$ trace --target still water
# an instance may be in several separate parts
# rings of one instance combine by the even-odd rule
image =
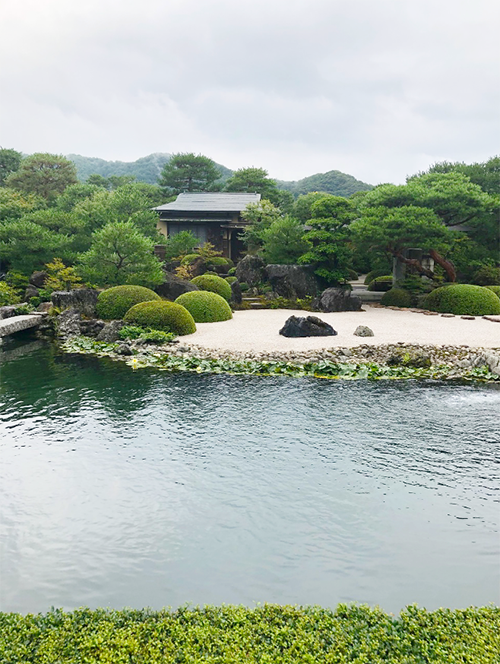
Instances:
[[[360,601],[396,612],[409,602],[433,608],[500,603],[499,583],[500,441],[500,389],[486,385],[466,386],[425,382],[344,382],[303,379],[184,375],[131,369],[123,364],[80,356],[63,356],[39,342],[23,340],[4,344],[0,358],[0,611],[43,612],[52,606],[159,607],[184,604],[277,602],[334,606],[339,602]]]

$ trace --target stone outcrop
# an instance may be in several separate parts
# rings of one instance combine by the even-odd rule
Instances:
[[[234,304],[241,304],[242,302],[242,292],[239,281],[235,281],[231,283],[231,303]]]
[[[109,343],[115,342],[119,340],[119,333],[121,329],[125,324],[125,322],[121,320],[114,320],[104,324],[101,330],[97,336],[97,340]]]
[[[8,305],[0,307],[0,320],[1,320],[12,317],[18,315],[16,309],[17,311],[18,306],[26,306],[24,305]]]
[[[356,329],[353,334],[356,336],[363,337],[372,337],[374,336],[374,332],[368,326],[360,325],[356,328]]]
[[[80,330],[81,314],[76,308],[70,307],[61,312],[57,319],[56,327],[58,335],[64,338],[68,338],[74,336],[79,336],[81,332]]]
[[[236,268],[236,277],[240,283],[246,283],[250,286],[254,286],[265,280],[265,262],[258,256],[248,254],[238,264]]]
[[[30,298],[39,296],[39,291],[37,287],[31,284],[29,284],[26,289],[24,295],[24,300],[25,302],[29,302]]]
[[[199,290],[198,286],[186,280],[184,280],[171,273],[165,273],[165,278],[163,283],[156,287],[155,290],[160,296],[172,301],[184,293],[196,290]]]
[[[327,312],[354,311],[361,311],[361,298],[352,295],[350,290],[348,289],[337,287],[332,287],[325,290],[321,295],[319,304],[322,311]]]
[[[29,283],[37,288],[44,288],[46,282],[49,276],[47,272],[43,271],[36,271],[31,274],[29,279]]]
[[[300,317],[294,316],[290,316],[285,323],[283,327],[279,332],[280,335],[293,338],[298,337],[323,336],[332,336],[337,335],[337,332],[327,323],[315,316]]]
[[[316,296],[318,289],[317,281],[312,266],[290,265],[282,265],[270,264],[265,269],[266,278],[277,295],[289,299],[295,299]]]
[[[96,290],[88,288],[82,288],[69,291],[59,291],[53,292],[51,296],[52,304],[59,309],[64,310],[69,308],[73,308],[78,312],[90,318],[94,317],[96,312],[96,305],[99,292]]]

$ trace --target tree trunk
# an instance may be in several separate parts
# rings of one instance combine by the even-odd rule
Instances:
[[[394,255],[402,262],[415,268],[420,275],[424,275],[433,280],[434,274],[432,271],[425,268],[422,265],[417,259],[410,259],[406,257],[400,252],[396,252]]]
[[[432,249],[428,251],[430,255],[436,263],[440,265],[445,271],[450,282],[456,282],[456,272],[453,263],[447,260],[436,251]]]

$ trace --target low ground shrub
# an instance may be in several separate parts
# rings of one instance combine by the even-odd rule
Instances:
[[[192,253],[184,256],[181,261],[181,265],[189,265],[197,259],[200,258],[199,254]]]
[[[125,325],[119,332],[119,338],[125,340],[134,340],[141,339],[150,343],[167,343],[174,340],[177,335],[171,332],[167,332],[160,330],[156,330],[149,328],[144,328],[140,326],[130,325]]]
[[[369,284],[367,289],[370,291],[376,291],[380,292],[383,291],[387,291],[391,289],[393,284],[393,279],[392,275],[385,275],[374,278]]]
[[[387,270],[383,269],[377,269],[371,271],[365,276],[364,283],[365,285],[369,285],[375,278],[386,275]]]
[[[397,616],[386,614],[379,608],[340,604],[335,610],[312,606],[299,607],[267,604],[253,608],[242,606],[206,606],[202,608],[179,607],[176,611],[80,609],[71,612],[55,609],[46,614],[0,613],[0,661],[10,664],[54,663],[63,664],[110,662],[139,662],[151,664],[174,662],[235,663],[318,664],[350,662],[381,664],[459,664],[497,664],[499,650],[500,608],[494,606],[451,610],[438,608],[435,612],[409,605]]]
[[[208,259],[207,258],[207,263],[211,266],[227,266],[228,268],[233,266],[233,262],[229,259],[227,259],[221,256],[215,256]]]
[[[151,301],[155,300],[159,301],[162,299],[155,292],[145,287],[133,285],[124,285],[110,288],[101,292],[98,298],[96,309],[98,316],[104,319],[121,319],[132,306],[141,302]]]
[[[242,292],[245,292],[249,290],[249,285],[245,282],[240,282],[240,288]]]
[[[349,269],[348,272],[349,276],[349,280],[354,281],[356,281],[358,278],[358,273],[355,271],[351,269]]]
[[[493,292],[500,298],[500,286],[492,285],[494,286],[486,286],[486,288],[487,288]]]
[[[228,320],[232,318],[232,312],[226,300],[221,296],[216,293],[207,291],[199,290],[201,291],[191,291],[183,294],[174,301],[186,308],[191,314],[196,323],[215,322]]]
[[[380,303],[385,306],[410,307],[412,302],[412,297],[410,293],[406,290],[401,288],[392,288],[383,295],[381,299]]]
[[[15,287],[10,286],[4,281],[0,281],[0,306],[12,305],[20,302],[20,298],[17,294]]]
[[[235,282],[237,281],[237,277],[233,276],[227,276],[229,277],[225,277],[225,279],[230,285]]]
[[[483,286],[496,285],[500,285],[500,268],[488,265],[484,265],[475,272],[473,279],[473,283],[477,285]]]
[[[225,279],[215,275],[201,275],[191,280],[194,284],[198,286],[200,290],[214,292],[221,296],[229,302],[232,294],[231,287]]]
[[[422,306],[428,310],[435,311],[442,313],[452,313],[458,315],[469,315],[476,316],[500,314],[500,300],[494,292],[481,286],[460,284],[454,284],[436,289],[427,295],[422,302]]]
[[[142,302],[131,307],[126,313],[124,317],[125,321],[144,327],[182,335],[193,334],[196,330],[195,322],[191,314],[182,306],[172,302],[159,300],[161,301],[150,301]]]

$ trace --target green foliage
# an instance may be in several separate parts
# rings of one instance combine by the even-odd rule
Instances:
[[[29,277],[21,272],[13,270],[11,270],[5,275],[5,280],[8,285],[12,287],[20,294],[24,292],[27,287],[29,283]]]
[[[163,168],[158,183],[165,193],[169,195],[184,192],[209,191],[217,180],[221,177],[221,172],[213,161],[206,156],[196,155],[193,153],[178,153],[173,155],[167,164]]]
[[[224,278],[230,285],[235,282],[238,281],[237,277],[233,275],[229,276]]]
[[[79,258],[78,271],[86,281],[99,285],[113,285],[130,284],[150,286],[159,284],[163,282],[163,273],[160,262],[153,254],[154,242],[140,233],[133,221],[110,223],[93,233],[91,248]]]
[[[4,281],[0,281],[0,306],[12,305],[20,302],[20,298],[17,293],[15,288],[14,288]]]
[[[469,315],[474,316],[493,315],[500,314],[500,300],[496,294],[487,288],[475,285],[455,284],[435,289],[424,298],[422,305],[425,309],[442,313],[452,313],[458,315]]]
[[[197,256],[197,254],[191,254],[192,250],[198,245],[198,238],[190,231],[182,231],[174,235],[168,237],[165,244],[165,254],[166,260],[171,260],[189,255],[192,256]]]
[[[268,305],[269,309],[290,309],[294,310],[317,311],[313,306],[314,298],[310,296],[306,296],[305,298],[290,299],[279,296],[268,301]]]
[[[296,201],[293,208],[292,216],[303,223],[305,223],[312,218],[312,205],[318,200],[327,195],[327,192],[312,191],[306,194],[300,195]]]
[[[74,164],[63,156],[46,153],[36,153],[21,160],[21,165],[15,173],[11,173],[5,180],[6,185],[24,193],[38,195],[50,203],[69,186],[77,183],[76,170]]]
[[[187,292],[178,297],[175,302],[186,308],[191,314],[196,323],[203,323],[224,321],[232,318],[232,313],[227,301],[217,293],[202,290]]]
[[[199,254],[195,253],[189,253],[184,256],[183,257],[181,261],[181,265],[189,265],[193,263],[196,260],[200,258]]]
[[[369,285],[375,278],[386,275],[387,271],[386,269],[379,269],[377,270],[373,270],[368,273],[365,277],[364,282],[365,285]]]
[[[271,226],[273,222],[278,220],[282,217],[280,209],[267,200],[262,200],[258,203],[249,204],[241,214],[243,220],[250,224],[245,229],[241,235],[241,239],[251,252],[254,252],[261,248],[263,241],[262,233]]]
[[[174,340],[177,336],[175,333],[132,325],[127,325],[122,327],[118,334],[119,334],[120,339],[127,340],[134,340],[141,339],[148,343],[161,344],[168,343]]]
[[[412,302],[412,298],[411,293],[404,289],[400,288],[392,288],[383,294],[381,301],[381,304],[385,306],[393,306],[406,308],[411,306]]]
[[[40,226],[24,218],[0,222],[0,257],[8,264],[9,269],[28,275],[41,268],[56,255],[64,255],[69,243],[69,237]]]
[[[249,290],[249,285],[245,282],[240,282],[240,288],[242,292],[245,292]]]
[[[296,264],[301,256],[309,249],[309,243],[304,238],[304,226],[297,220],[289,216],[274,220],[269,227],[264,229],[261,233],[262,245],[262,255],[265,261],[269,264]]]
[[[22,160],[22,154],[12,149],[0,148],[0,187],[4,187],[5,180],[10,174],[18,170]]]
[[[181,305],[171,302],[170,301],[152,301],[139,303],[131,307],[124,316],[124,320],[141,326],[173,333],[180,335],[186,335],[194,333],[196,330],[195,322],[191,314]]]
[[[19,218],[28,213],[40,208],[45,207],[45,201],[39,197],[29,194],[23,194],[11,188],[5,187],[0,187],[0,221],[9,219],[10,220]]]
[[[231,293],[232,295],[231,287],[226,280],[218,276],[210,275],[201,275],[191,280],[191,282],[198,286],[199,289],[203,291],[207,291],[216,293],[224,298],[228,303],[231,299]]]
[[[489,159],[488,161],[480,163],[466,164],[462,162],[443,162],[437,163],[430,167],[427,172],[418,174],[419,176],[429,173],[442,173],[457,172],[462,174],[469,178],[471,182],[481,187],[482,190],[490,194],[500,194],[500,157],[496,156]]]
[[[152,301],[160,301],[161,297],[147,287],[133,285],[127,286],[117,286],[103,291],[99,294],[96,308],[98,316],[106,320],[117,319],[122,319],[128,310],[133,306],[141,302]]]
[[[55,258],[45,266],[48,277],[45,283],[45,290],[52,291],[56,291],[69,290],[83,286],[82,280],[80,278],[76,273],[74,268],[65,265],[60,258]]]
[[[100,189],[100,187],[94,184],[86,184],[79,183],[68,186],[57,199],[56,204],[56,208],[64,212],[71,212],[77,204],[85,200],[93,197]]]
[[[262,168],[251,167],[237,170],[227,181],[225,187],[225,191],[232,192],[243,192],[260,193],[262,197],[268,199],[277,193],[276,181],[268,177],[268,172]],[[276,204],[277,200],[272,202]]]
[[[363,182],[358,180],[352,176],[335,170],[324,173],[318,173],[314,175],[306,177],[298,181],[292,182],[286,182],[278,181],[278,185],[283,188],[291,191],[295,196],[300,195],[307,194],[311,192],[323,192],[337,196],[348,197],[359,191],[364,191],[372,189],[372,185]]]
[[[492,285],[494,286],[486,286],[486,288],[487,288],[497,295],[500,299],[500,286]]]
[[[358,274],[355,270],[351,269],[348,270],[349,280],[352,281],[357,281],[358,279]]]
[[[368,286],[368,291],[378,291],[376,292],[387,291],[392,288],[393,280],[393,275],[382,275],[384,276],[377,277],[372,280]]]
[[[473,283],[477,285],[483,286],[496,285],[500,285],[500,268],[489,265],[483,265],[474,275]]]
[[[226,258],[222,256],[214,256],[210,258],[208,258],[207,263],[211,266],[232,266],[233,264],[231,260]]]

